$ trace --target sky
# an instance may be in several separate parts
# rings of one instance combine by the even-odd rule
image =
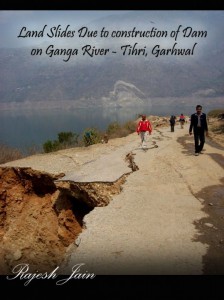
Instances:
[[[73,11],[59,11],[55,10],[51,11],[47,11],[43,10],[39,11],[12,11],[0,11],[0,26],[1,30],[0,41],[0,46],[8,48],[9,47],[20,47],[32,45],[37,43],[37,39],[28,38],[22,39],[17,38],[23,26],[30,30],[41,30],[46,23],[48,28],[59,25],[59,24],[65,27],[69,24],[72,28],[76,28],[80,26],[85,25],[92,21],[112,15],[124,14],[124,11],[94,11],[90,10],[80,11],[77,10]],[[43,41],[46,39],[42,38],[41,41]]]

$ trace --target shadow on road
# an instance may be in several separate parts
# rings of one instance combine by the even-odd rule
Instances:
[[[199,220],[195,220],[194,224],[198,232],[198,234],[194,237],[194,241],[203,243],[208,245],[208,249],[206,254],[202,257],[203,263],[203,273],[207,275],[224,275],[224,178],[222,178],[219,185],[214,185],[208,186],[202,189],[197,193],[193,195],[201,201],[203,206],[202,211],[204,211],[208,216]],[[187,134],[176,139],[183,147],[182,153],[187,156],[191,156],[194,155],[194,139]],[[206,153],[206,145],[205,143],[204,155],[209,156],[220,166],[224,169],[224,156],[218,153]],[[223,149],[223,147],[219,145],[214,142],[209,140],[208,143],[209,145],[218,149]]]
[[[209,216],[196,221],[195,220],[194,224],[198,232],[193,241],[204,243],[208,245],[208,249],[206,254],[202,257],[203,263],[203,273],[207,275],[224,275],[224,210],[224,178],[222,178],[220,185],[215,185],[204,188],[194,196],[197,198],[203,199],[202,205],[203,205],[202,211],[203,211]]]

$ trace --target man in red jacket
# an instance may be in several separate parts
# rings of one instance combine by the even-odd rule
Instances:
[[[146,115],[142,115],[142,120],[140,120],[137,127],[137,131],[138,135],[140,134],[141,139],[142,147],[146,147],[146,140],[147,132],[148,132],[150,136],[152,132],[152,126],[149,120],[146,119]]]

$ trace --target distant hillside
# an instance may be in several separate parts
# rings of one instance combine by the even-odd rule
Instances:
[[[208,19],[209,14],[205,12],[191,12],[200,25],[207,21],[207,26],[211,29],[210,36],[214,40],[209,47],[205,46],[201,52],[201,56],[197,58],[193,57],[186,62],[180,57],[170,59],[166,57],[141,59],[135,59],[131,57],[125,58],[121,56],[110,56],[97,63],[88,63],[78,62],[73,57],[74,63],[66,62],[57,63],[50,58],[38,57],[31,57],[29,48],[10,49],[0,48],[0,102],[8,102],[67,101],[80,102],[84,105],[101,105],[110,98],[116,82],[123,81],[141,91],[145,98],[156,97],[189,97],[193,96],[212,97],[219,97],[224,95],[224,62],[223,21],[223,12],[217,12],[216,17]],[[161,12],[145,12],[144,17],[139,13],[133,20],[134,12],[129,12],[122,16],[98,20],[97,25],[107,24],[123,28],[125,23],[135,20],[137,25],[143,20],[157,25],[161,20],[160,16]],[[162,24],[170,24],[176,17],[175,11],[165,15]],[[183,11],[178,16],[178,22],[184,22],[189,25],[189,14]],[[124,91],[118,95],[120,105],[127,97]],[[125,94],[125,98],[121,98]]]
[[[206,95],[206,91],[210,90],[207,96],[220,96],[224,94],[224,87],[223,83],[224,75],[224,50],[219,56],[213,55],[207,63],[198,61],[191,64],[184,64],[160,62],[150,62],[149,64],[139,61],[133,61],[131,64],[126,61],[108,59],[100,64],[93,64],[89,65],[85,64],[42,64],[35,62],[25,49],[0,49],[0,102],[20,101],[65,100],[76,100],[84,97],[86,100],[97,99],[107,96],[109,92],[113,90],[115,83],[120,80],[134,85],[144,93],[148,97],[181,97],[188,96],[199,93]]]

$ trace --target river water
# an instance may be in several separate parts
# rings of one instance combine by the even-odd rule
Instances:
[[[96,108],[87,108],[68,110],[49,110],[33,110],[1,111],[0,131],[0,144],[5,144],[11,147],[17,148],[24,152],[29,148],[34,146],[42,148],[42,144],[48,140],[52,140],[57,139],[57,133],[64,131],[71,131],[80,134],[88,127],[94,127],[104,131],[110,123],[113,122],[125,123],[127,121],[137,119],[138,114],[168,116],[172,114],[178,115],[182,113],[189,116],[192,112],[192,106],[186,107],[184,109],[180,106],[163,106],[150,106],[146,107],[122,108],[119,109],[115,108],[108,109]]]

